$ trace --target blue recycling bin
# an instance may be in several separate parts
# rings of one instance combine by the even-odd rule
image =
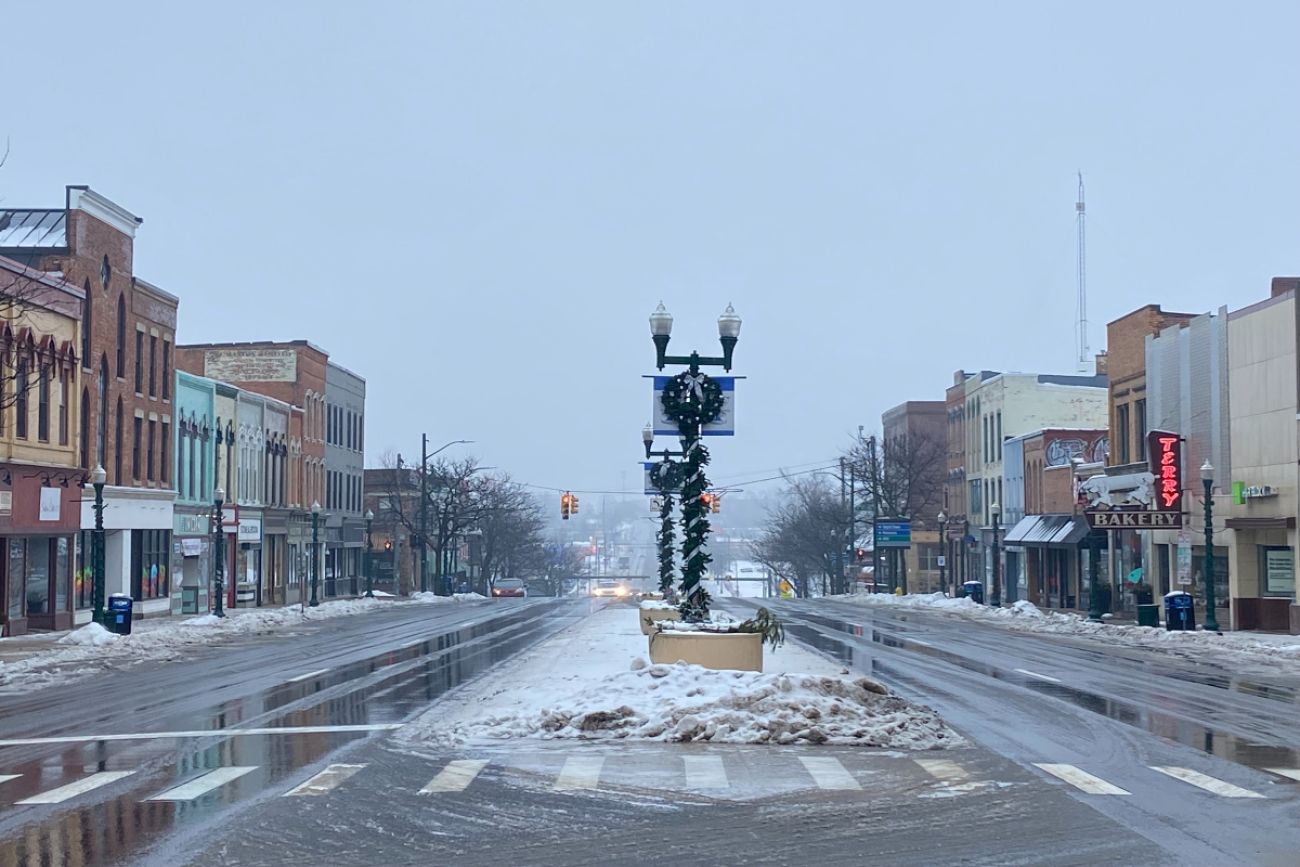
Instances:
[[[1189,631],[1195,629],[1194,599],[1191,594],[1181,591],[1172,591],[1164,596],[1165,608],[1166,629],[1170,631],[1178,630]]]
[[[975,581],[967,581],[962,584],[963,595],[978,604],[984,604],[984,586],[981,582]]]
[[[122,594],[111,594],[108,599],[108,606],[105,626],[108,630],[117,634],[126,635],[131,634],[133,614],[133,600],[130,595]]]

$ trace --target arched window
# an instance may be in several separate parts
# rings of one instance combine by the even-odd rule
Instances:
[[[106,463],[107,445],[108,390],[109,366],[106,353],[101,358],[98,387],[98,400],[96,410],[98,414],[96,456],[99,467]]]
[[[15,431],[17,438],[26,439],[28,435],[29,411],[29,402],[28,397],[30,388],[29,375],[29,352],[23,347],[18,347],[17,352],[17,358],[15,366]]]
[[[87,387],[83,387],[80,411],[80,464],[83,469],[89,469],[90,457],[90,420],[91,416],[90,405],[90,395]]]
[[[120,395],[116,403],[115,426],[114,462],[114,475],[115,483],[120,485],[124,483],[122,475],[122,454],[124,437],[123,433],[124,417],[124,404]]]
[[[116,363],[116,376],[124,379],[126,366],[125,360],[126,348],[126,310],[124,294],[119,294],[117,309],[117,322]]]
[[[42,442],[48,442],[50,437],[50,365],[45,359],[39,361],[38,380],[38,440]]]
[[[91,367],[91,350],[93,325],[92,310],[92,298],[90,284],[88,278],[83,285],[84,297],[82,301],[82,330],[81,351],[82,367],[88,371]]]

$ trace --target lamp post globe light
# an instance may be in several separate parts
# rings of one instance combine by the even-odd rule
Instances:
[[[224,515],[223,509],[226,495],[222,487],[218,485],[213,492],[214,508],[214,532],[216,537],[214,547],[214,592],[213,615],[217,617],[224,617],[224,556],[225,552]]]
[[[95,523],[92,541],[92,591],[93,621],[102,624],[104,620],[105,592],[105,546],[103,516],[104,505],[103,492],[106,482],[106,472],[102,465],[97,464],[90,475],[94,494],[94,507]]]
[[[701,441],[704,426],[717,420],[724,407],[721,385],[699,371],[702,366],[721,367],[729,373],[741,328],[741,320],[730,303],[718,319],[719,340],[723,351],[722,357],[703,357],[695,350],[687,356],[669,356],[667,352],[674,319],[661,302],[649,318],[651,336],[656,349],[656,367],[662,371],[667,364],[687,366],[687,370],[670,379],[661,396],[663,415],[677,424],[682,447],[680,498],[683,533],[680,595],[681,617],[688,622],[698,622],[708,618],[709,599],[701,584],[710,560],[706,547],[709,532],[708,507],[702,500],[709,487],[704,471],[710,459]],[[653,427],[642,432],[648,458],[652,449]]]
[[[373,548],[372,533],[374,513],[368,508],[364,516],[366,524],[366,558],[365,567],[366,588],[365,598],[374,598],[373,583]]]
[[[993,535],[991,552],[992,556],[993,583],[988,605],[995,607],[1001,607],[1001,564],[999,544],[999,535],[1000,531],[999,522],[1002,507],[995,501],[990,507]]]
[[[310,593],[309,606],[314,607],[319,606],[318,591],[319,545],[319,519],[321,511],[321,507],[318,501],[313,501],[311,506],[312,524],[312,561],[310,573]]]
[[[939,532],[940,553],[939,568],[939,586],[940,592],[945,592],[948,590],[946,576],[947,543],[946,534],[947,516],[945,511],[941,510],[937,516],[937,520]]]
[[[1212,498],[1214,475],[1214,468],[1207,458],[1200,470],[1204,491],[1205,548],[1204,565],[1206,612],[1204,627],[1207,631],[1219,632],[1220,628],[1217,622],[1216,611],[1216,594],[1214,570],[1213,531],[1213,503]]]

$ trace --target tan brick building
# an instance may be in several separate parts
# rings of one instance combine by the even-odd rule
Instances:
[[[932,592],[939,589],[941,549],[937,516],[944,508],[943,496],[949,458],[945,401],[907,401],[882,414],[882,435],[885,471],[906,479],[908,489],[901,507],[911,522],[911,546],[903,550],[903,574],[909,576],[906,587],[913,592]]]
[[[106,593],[130,593],[137,601],[136,614],[168,613],[172,594],[168,553],[171,545],[173,498],[171,470],[173,359],[178,299],[134,275],[134,239],[142,219],[86,186],[68,186],[63,208],[0,210],[0,254],[55,275],[81,289],[85,297],[81,308],[78,463],[87,473],[98,464],[106,468]],[[89,618],[89,590],[74,594],[79,622]],[[87,501],[82,507],[81,528],[86,531],[94,527],[94,513]],[[78,541],[78,563],[88,560],[89,535],[84,531]]]

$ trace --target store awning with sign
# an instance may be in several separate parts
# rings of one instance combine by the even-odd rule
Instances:
[[[1031,515],[1022,519],[1008,531],[1004,539],[1005,545],[1020,546],[1074,546],[1086,538],[1090,531],[1086,523],[1068,515]]]

